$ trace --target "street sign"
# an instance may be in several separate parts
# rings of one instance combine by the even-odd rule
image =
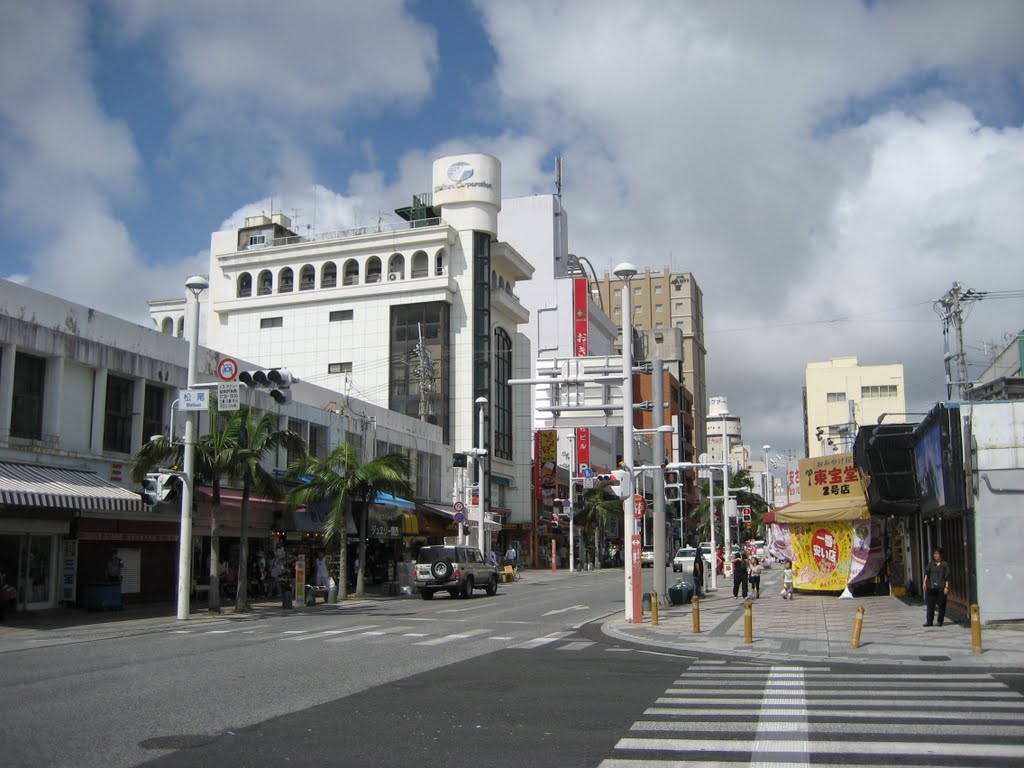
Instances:
[[[583,487],[586,491],[594,488],[594,481],[593,477],[585,477],[583,480]]]
[[[233,381],[229,382],[222,382],[218,384],[217,394],[218,398],[217,404],[220,411],[237,411],[240,407],[240,383]]]
[[[233,358],[224,358],[219,361],[217,367],[217,376],[224,381],[233,381],[238,372],[238,364]]]
[[[465,515],[461,512],[457,512],[454,516],[454,521],[459,524],[463,523],[465,519]]]
[[[209,394],[207,390],[203,389],[190,390],[182,388],[179,392],[179,405],[178,410],[183,411],[206,411],[209,407]]]
[[[458,513],[459,512],[463,512],[465,508],[464,504],[460,501],[456,501],[453,505],[454,511]]]
[[[639,494],[634,494],[633,498],[634,508],[634,517],[638,520],[643,518],[647,511],[647,503],[644,497]]]
[[[594,473],[593,469],[592,469],[588,467],[583,470],[583,477],[586,478],[593,478]]]

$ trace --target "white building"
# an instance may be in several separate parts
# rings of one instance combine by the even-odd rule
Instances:
[[[364,228],[298,236],[285,215],[248,217],[240,227],[212,233],[205,331],[207,342],[268,367],[285,367],[301,380],[333,390],[339,403],[353,396],[440,427],[451,451],[462,452],[478,446],[479,397],[485,398],[488,506],[513,522],[529,521],[531,422],[528,393],[508,386],[507,380],[529,375],[531,356],[528,338],[517,329],[530,318],[514,291],[532,276],[535,267],[515,247],[498,239],[498,214],[501,207],[501,163],[484,154],[464,154],[435,160],[429,193],[412,195],[413,204],[396,212],[409,222],[404,228],[385,230]],[[177,307],[161,301],[150,306],[158,329],[175,316]]]
[[[828,454],[852,451],[854,436],[859,425],[874,424],[882,414],[892,414],[897,421],[902,419],[906,411],[903,364],[860,366],[856,357],[842,357],[823,362],[808,363],[805,374],[804,400],[805,428],[805,451],[810,459]]]

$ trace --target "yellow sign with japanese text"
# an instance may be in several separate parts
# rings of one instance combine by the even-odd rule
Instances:
[[[828,456],[805,459],[801,459],[799,463],[801,480],[801,502],[824,500],[844,500],[854,498],[863,498],[864,494],[858,469],[854,463],[852,453],[842,453]]]

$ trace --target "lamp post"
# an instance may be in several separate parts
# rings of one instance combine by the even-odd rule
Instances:
[[[566,436],[570,443],[569,489],[569,542],[568,546],[569,568],[570,573],[575,572],[574,537],[574,526],[575,506],[576,502],[575,495],[575,480],[577,468],[576,437],[574,432]]]
[[[724,553],[723,574],[727,576],[726,569],[731,564],[731,530],[729,505],[731,494],[729,472],[729,457],[727,431],[727,424],[728,412],[723,412],[721,416],[722,422],[722,453],[723,489],[723,547]]]
[[[630,280],[639,272],[635,266],[626,261],[617,265],[612,272],[623,281],[622,318],[622,376],[623,462],[625,488],[620,492],[624,499],[624,511],[623,542],[625,551],[624,578],[625,617],[628,623],[640,623],[642,619],[640,546],[635,527],[633,509],[634,482],[633,471],[633,436],[632,335],[633,331]]]
[[[772,490],[772,482],[769,467],[768,451],[772,448],[769,444],[764,444],[762,448],[764,455],[764,490],[763,499],[767,505],[770,505],[770,498]]]
[[[192,509],[196,420],[195,412],[187,410],[183,444],[183,479],[181,497],[181,518],[180,522],[177,602],[177,620],[188,620],[190,612],[192,529]],[[195,384],[200,312],[199,295],[210,286],[204,276],[193,276],[186,279],[185,286],[194,298],[190,306],[189,350],[187,376],[187,388],[191,390]]]
[[[485,435],[485,418],[488,399],[481,395],[474,401],[478,407],[478,452],[476,457],[477,463],[478,505],[480,519],[478,533],[478,547],[482,553],[486,553],[485,544],[485,510],[484,477]]]

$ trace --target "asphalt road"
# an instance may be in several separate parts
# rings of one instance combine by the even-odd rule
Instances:
[[[502,588],[497,597],[350,603],[285,616],[170,625],[162,631],[0,653],[0,764],[7,766],[316,766],[599,766],[603,768],[758,765],[933,766],[1006,767],[1024,765],[1024,682],[1021,675],[873,668],[866,666],[760,664],[667,653],[610,642],[591,621],[622,609],[622,570],[547,583],[542,572]]]

